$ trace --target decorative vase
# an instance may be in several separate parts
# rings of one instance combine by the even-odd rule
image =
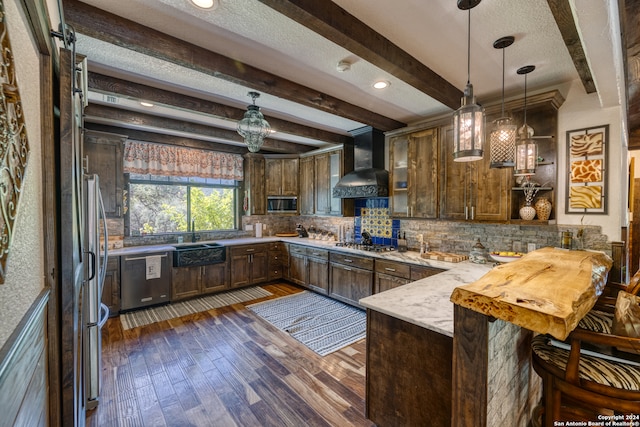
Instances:
[[[526,204],[526,205],[520,208],[519,212],[521,219],[526,220],[533,220],[535,217],[536,213],[536,209],[530,204]]]
[[[549,219],[551,213],[552,205],[550,201],[546,197],[542,197],[537,199],[535,203],[535,210],[539,220],[545,221]]]

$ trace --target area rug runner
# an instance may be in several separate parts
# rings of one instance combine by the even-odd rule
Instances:
[[[304,291],[300,293],[250,305],[246,307],[279,329],[286,332],[318,354],[324,356],[364,338],[366,334],[366,313],[359,309],[312,292]]]
[[[222,307],[266,297],[272,295],[272,293],[260,287],[250,287],[252,288],[241,289],[210,295],[203,297],[181,302],[173,303],[161,306],[148,308],[126,313],[120,315],[120,319],[124,330],[146,325],[187,315],[201,312],[216,308]]]

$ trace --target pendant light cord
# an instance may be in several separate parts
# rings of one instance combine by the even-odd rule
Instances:
[[[502,94],[501,113],[501,117],[505,117],[504,103],[505,93],[505,47],[503,47],[502,50]]]
[[[467,69],[468,73],[467,85],[470,84],[470,45],[471,17],[471,9],[472,8],[468,9],[468,56],[467,54],[468,65]]]
[[[525,74],[525,88],[524,107],[524,123],[526,126],[527,104],[527,74]]]

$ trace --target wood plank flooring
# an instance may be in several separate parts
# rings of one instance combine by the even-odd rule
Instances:
[[[152,426],[157,427],[208,426],[373,426],[364,416],[365,364],[365,339],[323,358],[247,310],[243,303],[227,307],[124,331],[118,318],[109,319],[103,330],[103,380],[100,405],[87,414],[87,426]],[[249,302],[247,304],[299,292],[299,288],[283,283],[263,286],[274,296]]]

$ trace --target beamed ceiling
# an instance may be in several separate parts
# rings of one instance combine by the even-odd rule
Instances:
[[[78,53],[89,58],[89,105],[86,111],[86,127],[126,135],[133,139],[199,147],[241,153],[248,152],[234,127],[250,102],[247,91],[262,93],[256,102],[275,131],[261,151],[276,153],[300,153],[324,146],[351,142],[350,131],[368,125],[387,132],[428,118],[449,114],[458,107],[467,78],[467,39],[468,13],[457,9],[455,0],[431,0],[427,2],[368,0],[218,0],[213,10],[198,9],[187,0],[63,0],[65,22],[76,31]],[[639,16],[640,0],[605,1],[551,0],[484,0],[471,11],[471,52],[470,75],[479,103],[499,103],[502,91],[502,52],[492,47],[494,40],[507,35],[515,36],[515,43],[505,50],[505,96],[512,99],[523,95],[524,80],[514,71],[525,65],[536,65],[536,70],[527,77],[531,93],[580,82],[581,89],[598,97],[603,108],[628,103],[629,148],[640,148],[640,95]],[[381,92],[370,87],[375,79],[386,79],[392,85]],[[340,73],[335,67],[342,59],[351,62],[351,70]],[[142,100],[154,103],[152,109],[139,106]]]

